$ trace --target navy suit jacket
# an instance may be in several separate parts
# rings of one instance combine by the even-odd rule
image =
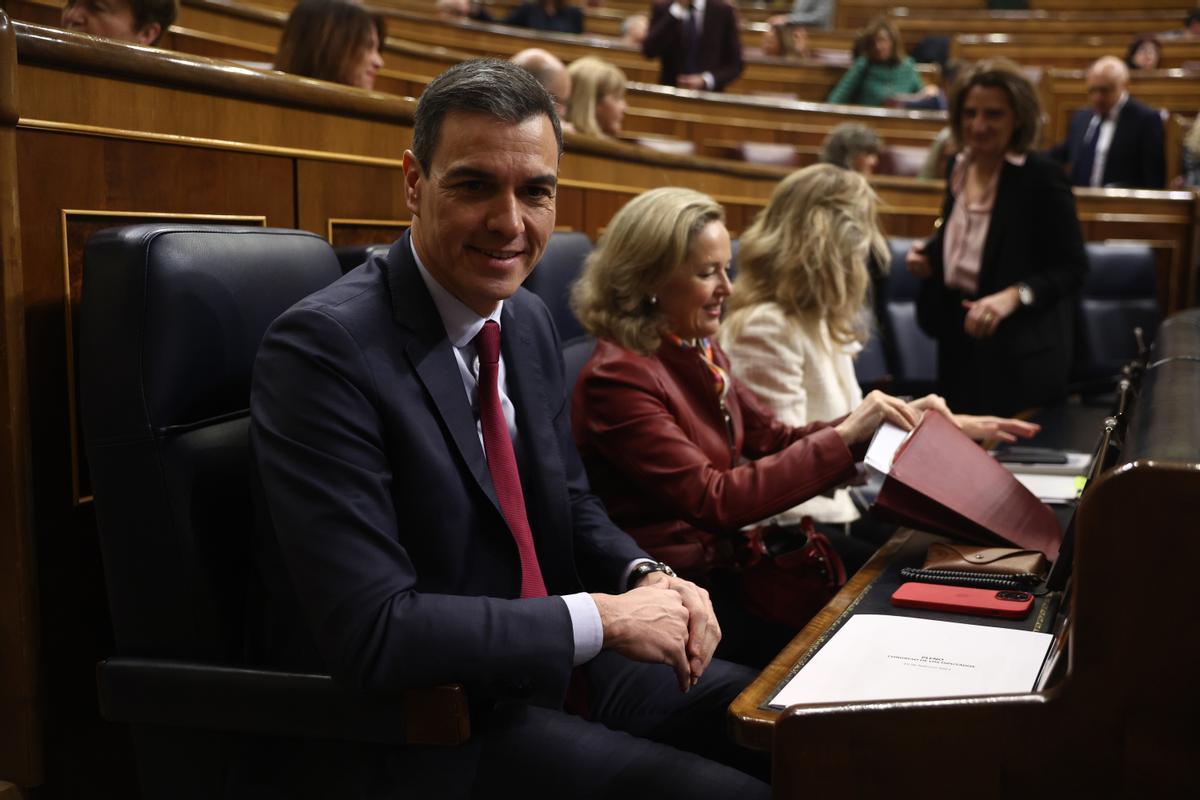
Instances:
[[[1102,185],[1121,188],[1164,189],[1166,184],[1164,129],[1161,117],[1157,111],[1130,98],[1120,112],[1109,148],[1101,181]],[[1082,110],[1072,116],[1067,138],[1049,150],[1050,156],[1061,163],[1070,165],[1070,177],[1072,185],[1083,186],[1089,185],[1090,175],[1084,175],[1075,167],[1085,146],[1084,139],[1094,114],[1091,110]]]
[[[712,72],[715,84],[714,89],[719,91],[739,77],[744,68],[737,19],[735,10],[723,0],[707,0],[701,32],[698,59],[699,73]],[[670,14],[671,0],[656,0],[652,8],[648,32],[642,47],[643,55],[652,58],[661,57],[660,84],[674,86],[684,67],[685,49],[683,22]]]
[[[261,661],[298,669],[325,669],[341,680],[376,691],[454,681],[464,684],[473,698],[515,698],[553,707],[561,704],[572,668],[573,638],[570,617],[560,597],[519,600],[520,569],[516,546],[499,507],[469,402],[443,323],[418,272],[406,233],[391,249],[285,312],[268,330],[254,366],[251,437],[269,525],[260,525],[259,559],[265,592],[253,640],[262,643]],[[551,596],[590,589],[615,592],[627,563],[646,554],[610,521],[589,488],[571,434],[558,337],[544,304],[522,288],[505,302],[501,319],[508,388],[518,418],[517,456],[541,570]]]

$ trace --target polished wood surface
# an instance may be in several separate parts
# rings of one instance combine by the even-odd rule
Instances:
[[[1101,56],[1110,55],[1124,61],[1127,49],[1133,38],[1129,35],[1099,38],[1079,38],[1057,34],[988,34],[984,35],[957,35],[951,41],[950,56],[975,61],[987,58],[1006,57],[1025,65],[1071,69],[1086,69]],[[1200,64],[1200,40],[1167,40],[1162,43],[1160,67],[1164,69],[1181,68],[1188,64]],[[1133,75],[1135,84],[1141,80],[1143,73],[1139,71]],[[1200,76],[1192,76],[1193,81],[1200,80]]]
[[[20,204],[17,188],[18,163],[15,128],[20,112],[15,71],[16,49],[14,27],[0,10],[0,295],[3,301],[0,305],[0,480],[0,777],[27,786],[40,783],[43,773],[39,611],[29,497],[31,482],[30,447],[26,374],[24,283],[22,271]]]
[[[1160,32],[1181,26],[1184,12],[1143,9],[1120,10],[1048,11],[1043,9],[1033,10],[994,11],[984,10],[929,10],[905,5],[889,9],[888,15],[900,28],[908,45],[926,36],[954,36],[962,34],[1036,34],[1076,36],[1103,35],[1133,39],[1137,34]]]
[[[1002,798],[1016,795],[1126,798],[1194,796],[1200,787],[1192,759],[1200,744],[1193,717],[1200,700],[1194,677],[1200,666],[1200,642],[1188,632],[1194,591],[1189,574],[1200,547],[1191,529],[1200,517],[1200,430],[1195,411],[1200,399],[1200,351],[1177,354],[1153,364],[1126,398],[1124,416],[1107,419],[1100,430],[1102,462],[1076,510],[1076,544],[1068,619],[1058,638],[1063,655],[1045,690],[1019,694],[925,700],[799,705],[778,713],[759,709],[781,679],[860,589],[850,586],[813,622],[732,708],[734,734],[753,747],[770,740],[774,755],[774,797],[791,798],[831,795],[843,797]]]

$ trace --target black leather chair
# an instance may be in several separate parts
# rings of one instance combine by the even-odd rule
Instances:
[[[592,250],[592,243],[585,234],[578,232],[555,232],[551,237],[540,262],[524,282],[525,287],[539,296],[547,306],[557,327],[561,340],[565,342],[584,334],[584,330],[574,316],[569,303],[571,286],[580,274],[585,260]]]
[[[894,383],[891,388],[897,394],[921,395],[933,390],[937,372],[937,355],[936,342],[921,330],[917,322],[916,303],[920,282],[904,266],[905,256],[914,239],[892,238],[888,241],[892,256],[892,265],[888,275],[888,313],[894,333],[897,362],[893,371]]]
[[[1139,342],[1134,333],[1134,328],[1141,328],[1144,345],[1149,346],[1162,316],[1157,297],[1155,256],[1151,247],[1142,244],[1090,242],[1086,244],[1090,268],[1080,298],[1079,340],[1074,375],[1075,388],[1085,392],[1112,390],[1123,366],[1139,356]]]
[[[568,399],[573,395],[575,385],[582,370],[595,348],[595,341],[592,337],[584,335],[562,345],[565,370],[565,377],[564,384]]]
[[[98,665],[101,708],[106,719],[131,724],[144,798],[220,798],[228,759],[243,734],[298,736],[388,743],[457,743],[467,738],[466,702],[459,687],[439,687],[394,697],[364,696],[339,687],[328,676],[253,669],[243,663],[244,595],[252,584],[250,467],[248,405],[252,362],[268,323],[293,303],[342,274],[331,247],[316,235],[292,230],[174,225],[144,225],[101,232],[90,241],[85,253],[80,370],[84,430],[108,594],[118,654]]]
[[[393,243],[380,243],[368,245],[348,245],[336,247],[334,251],[342,273],[347,273],[366,262],[371,257],[375,255],[386,256]]]

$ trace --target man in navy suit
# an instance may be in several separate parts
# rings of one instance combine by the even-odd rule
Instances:
[[[472,704],[472,739],[459,748],[389,748],[334,742],[273,742],[252,752],[231,782],[251,796],[298,791],[305,796],[369,797],[767,797],[768,786],[733,765],[763,772],[763,764],[726,741],[726,706],[754,675],[748,670],[710,658],[721,635],[706,592],[649,559],[608,517],[590,491],[571,437],[558,337],[544,304],[521,287],[553,231],[561,131],[549,95],[525,70],[490,58],[454,66],[428,86],[417,106],[412,150],[404,154],[405,198],[413,216],[412,229],[389,250],[283,314],[266,334],[255,365],[251,429],[263,510],[269,518],[257,547],[264,595],[259,612],[258,659],[277,666],[330,671],[339,680],[378,693],[449,681],[464,684]]]
[[[642,53],[649,58],[661,58],[660,84],[690,89],[722,90],[739,76],[744,68],[736,12],[725,0],[656,0],[652,8],[648,33],[642,44]]]
[[[1128,93],[1129,70],[1121,60],[1112,56],[1105,56],[1095,62],[1088,72],[1087,85],[1091,110],[1077,112],[1072,118],[1067,138],[1049,151],[1051,157],[1067,165],[1072,185],[1123,188],[1160,189],[1165,188],[1164,126],[1158,112],[1132,99]]]

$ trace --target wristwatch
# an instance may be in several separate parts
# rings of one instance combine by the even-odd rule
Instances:
[[[627,590],[635,588],[645,576],[655,572],[661,572],[674,578],[676,574],[672,568],[665,563],[659,562],[644,561],[636,566],[632,571],[627,582]]]
[[[1035,297],[1033,289],[1027,283],[1021,282],[1016,285],[1019,301],[1021,306],[1026,307],[1032,306],[1035,301]]]

